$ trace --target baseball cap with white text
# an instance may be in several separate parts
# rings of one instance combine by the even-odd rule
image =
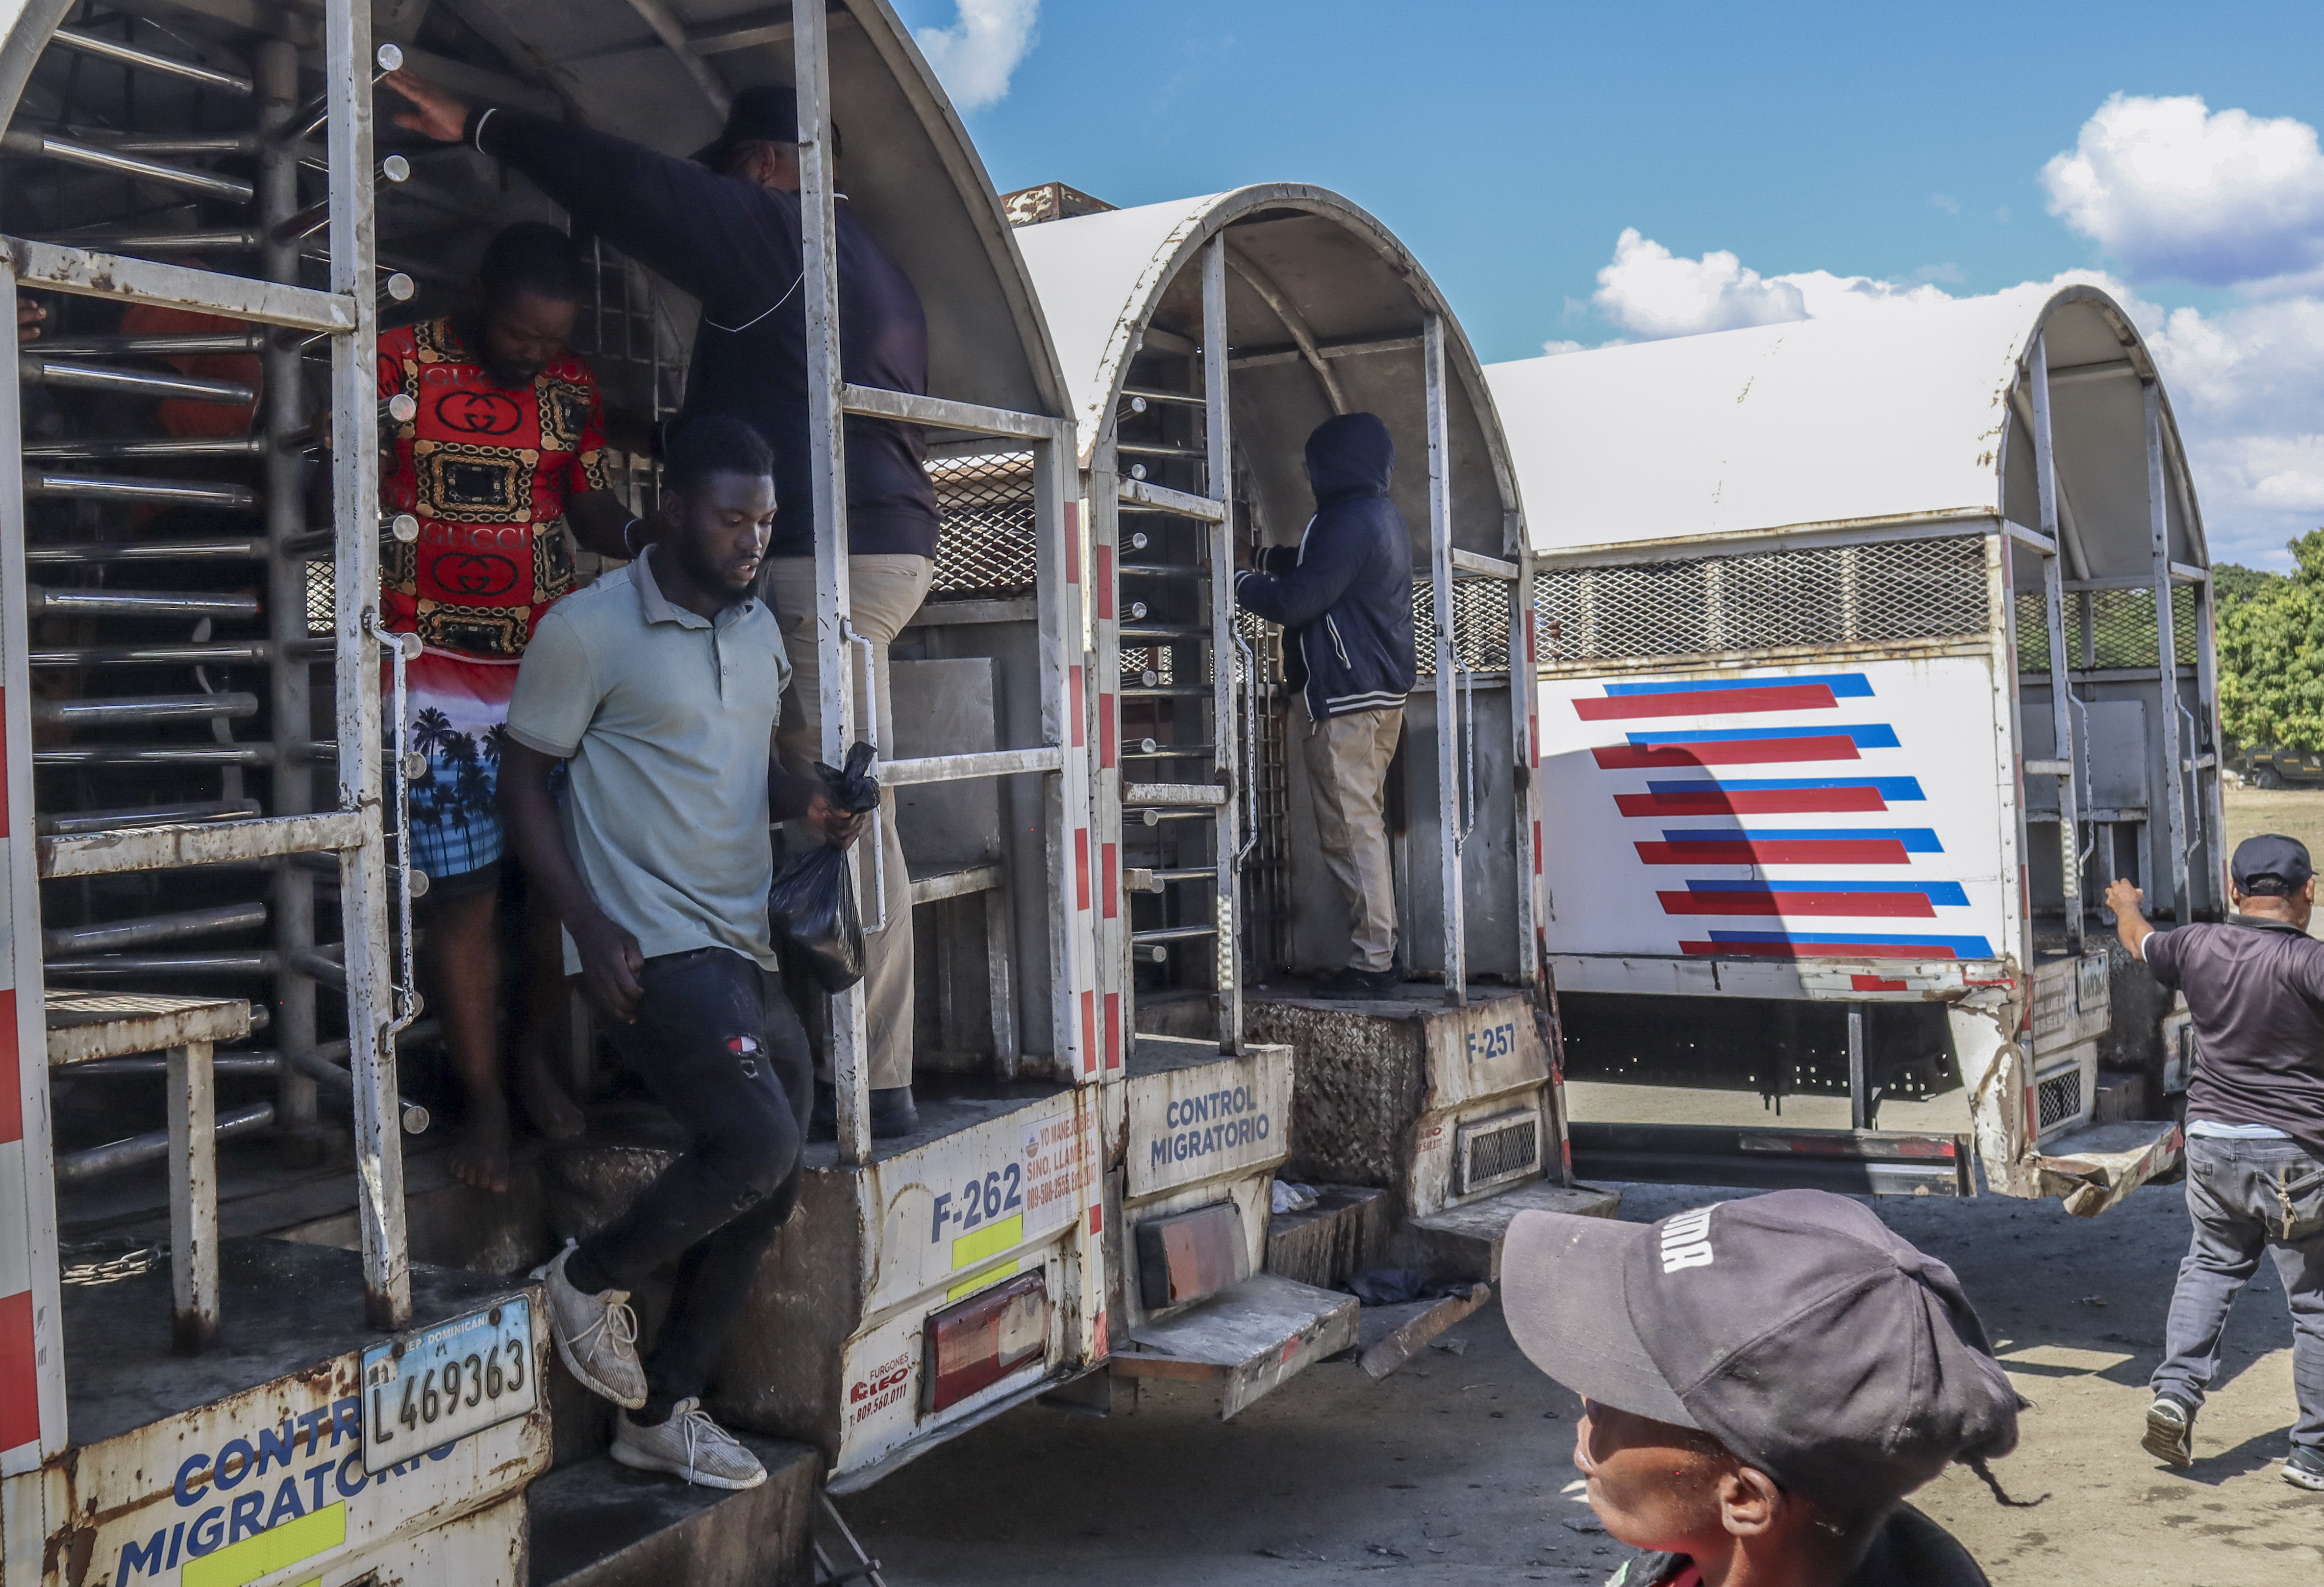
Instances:
[[[1504,1306],[1512,1335],[1543,1372],[1584,1397],[1641,1416],[1708,1432],[1738,1458],[1807,1498],[1849,1509],[1893,1504],[1957,1459],[1977,1464],[2015,1448],[2021,1400],[1993,1355],[1983,1328],[1952,1270],[1892,1232],[1861,1203],[1825,1192],[1792,1189],[1683,1212],[1649,1225],[1532,1211],[1511,1221],[1503,1256]]]

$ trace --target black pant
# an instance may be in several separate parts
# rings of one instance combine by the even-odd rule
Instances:
[[[749,1291],[761,1258],[797,1202],[811,1092],[812,1061],[803,1028],[776,974],[729,949],[704,949],[647,960],[636,1024],[608,1029],[623,1066],[640,1078],[691,1136],[690,1149],[650,1186],[621,1218],[581,1244],[567,1271],[585,1289],[636,1289],[656,1269],[676,1260],[678,1273],[669,1311],[645,1365],[650,1397],[640,1421],[664,1420],[675,1401],[702,1396],[715,1358]]]

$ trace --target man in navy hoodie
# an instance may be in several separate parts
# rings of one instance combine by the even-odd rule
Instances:
[[[1396,966],[1397,919],[1384,806],[1386,771],[1400,738],[1405,701],[1416,678],[1412,604],[1415,565],[1408,526],[1388,495],[1395,450],[1386,425],[1370,412],[1335,416],[1317,428],[1305,443],[1305,462],[1317,509],[1297,547],[1261,549],[1255,567],[1239,574],[1234,593],[1240,607],[1286,627],[1286,670],[1305,679],[1305,755],[1322,852],[1348,907],[1352,941],[1350,963],[1314,989],[1319,996],[1358,999],[1388,995],[1401,981]]]
[[[509,107],[467,105],[407,69],[389,74],[386,85],[415,106],[395,124],[444,142],[464,141],[525,174],[578,224],[698,300],[702,308],[679,424],[708,413],[733,416],[757,429],[773,451],[778,513],[757,592],[776,610],[795,671],[776,746],[792,773],[811,777],[822,731],[806,355],[800,164],[795,91],[762,84],[736,93],[722,137],[684,160],[588,128]],[[844,420],[852,630],[871,643],[874,700],[855,690],[858,723],[875,712],[881,746],[893,744],[888,647],[927,595],[941,524],[919,426],[849,414]],[[842,197],[835,208],[844,373],[849,383],[920,395],[928,390],[928,341],[925,309],[908,276]],[[918,1126],[912,1091],[914,960],[909,883],[890,790],[881,795],[887,927],[867,934],[866,995],[873,1137],[904,1136]],[[817,1131],[833,1132],[828,1078],[817,1080]],[[624,532],[633,552],[660,532],[654,521],[635,520]]]

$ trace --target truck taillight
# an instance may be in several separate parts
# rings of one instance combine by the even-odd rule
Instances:
[[[1044,1273],[1030,1272],[929,1315],[924,1327],[923,1413],[937,1413],[988,1387],[1043,1355],[1047,1342],[1049,1306]]]

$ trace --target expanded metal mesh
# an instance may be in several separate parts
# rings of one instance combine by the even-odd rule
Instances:
[[[2046,597],[2042,591],[2018,591],[2014,594],[2014,612],[2018,672],[2024,673],[2046,673],[2052,666],[2047,623]]]
[[[1532,1170],[1539,1162],[1539,1131],[1537,1120],[1528,1118],[1471,1136],[1468,1142],[1468,1162],[1463,1182],[1464,1189],[1476,1187]]]
[[[1122,687],[1152,687],[1168,686],[1176,684],[1173,659],[1176,647],[1169,645],[1157,645],[1149,647],[1125,647],[1119,651]]]
[[[929,458],[927,470],[936,492],[942,523],[931,592],[936,598],[973,595],[996,598],[1036,592],[1038,548],[1030,451]]]
[[[2083,1077],[2081,1069],[2078,1066],[2040,1080],[2037,1084],[2037,1106],[2040,1130],[2044,1130],[2076,1119],[2082,1112]]]
[[[2069,653],[2075,670],[2152,669],[2158,666],[2159,646],[2153,590],[2147,588],[2068,592],[2063,617]],[[2019,672],[2047,672],[2051,664],[2044,596],[2040,591],[2020,591],[2015,595]],[[2173,648],[2179,666],[2198,664],[2197,593],[2192,586],[2176,586],[2172,590]]]
[[[1536,576],[1543,658],[1546,663],[1778,650],[1856,642],[1898,641],[1983,635],[1991,625],[1984,536],[1973,535],[1732,557],[1695,558],[1628,566],[1558,569]]]
[[[1453,650],[1456,661],[1465,671],[1505,671],[1509,664],[1509,626],[1514,585],[1506,579],[1481,577],[1456,577],[1452,582],[1453,618]],[[1416,580],[1413,597],[1416,668],[1423,677],[1435,672],[1437,639],[1433,581]]]
[[[305,601],[306,626],[310,635],[325,635],[334,632],[336,622],[336,565],[330,561],[316,560],[306,564]]]

